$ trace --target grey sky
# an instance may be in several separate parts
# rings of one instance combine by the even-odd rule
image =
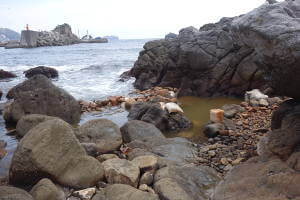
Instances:
[[[20,31],[28,24],[32,30],[52,30],[57,24],[68,23],[72,26],[73,30],[77,35],[78,29],[81,36],[88,30],[93,36],[116,35],[123,39],[132,38],[156,38],[163,37],[166,33],[171,32],[177,33],[181,28],[189,26],[194,26],[198,28],[204,24],[217,21],[222,17],[231,17],[245,13],[263,4],[265,0],[194,0],[133,0],[0,0],[0,27],[5,27]]]

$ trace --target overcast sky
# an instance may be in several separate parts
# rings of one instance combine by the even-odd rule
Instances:
[[[87,29],[92,36],[117,35],[123,39],[152,38],[159,38],[170,32],[178,33],[181,28],[189,26],[194,26],[197,28],[207,23],[216,22],[222,17],[233,17],[248,12],[264,3],[266,0],[0,0],[0,27],[4,27],[13,29],[17,31],[23,30],[28,23],[31,30],[52,30],[57,24],[68,23],[72,26],[73,32],[77,34],[79,29],[80,36],[84,35]]]

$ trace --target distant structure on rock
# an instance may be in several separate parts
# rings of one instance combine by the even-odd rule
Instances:
[[[29,30],[28,24],[27,26],[26,24],[26,30],[22,30],[20,42],[17,42],[9,43],[4,47],[7,48],[30,48],[46,46],[59,46],[75,44],[80,42],[80,40],[76,35],[72,33],[72,30],[70,25],[65,23],[66,24],[59,25],[53,30],[49,32],[47,31],[41,31],[41,32]]]

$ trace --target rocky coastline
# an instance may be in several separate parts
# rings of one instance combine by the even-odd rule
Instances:
[[[76,44],[83,43],[106,43],[109,41],[105,38],[101,39],[83,40],[79,38],[74,34],[73,35],[72,29],[70,25],[65,23],[66,24],[58,25],[54,30],[50,31],[43,31],[39,32],[30,30],[23,30],[21,34],[21,38],[20,41],[9,41],[1,45],[7,49],[18,48],[32,48],[50,46],[60,46]]]

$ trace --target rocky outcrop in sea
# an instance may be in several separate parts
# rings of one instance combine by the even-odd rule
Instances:
[[[59,46],[75,44],[80,42],[80,40],[76,35],[72,33],[72,30],[70,25],[65,23],[66,24],[58,25],[54,30],[50,31],[43,31],[39,32],[30,30],[26,30],[22,31],[21,36],[20,42],[10,42],[4,47],[8,49],[11,48],[30,48],[46,46]]]
[[[300,72],[297,68],[300,58],[298,52],[299,40],[299,1],[292,1],[288,0],[283,2],[271,4],[266,3],[250,12],[244,15],[232,18],[222,18],[218,23],[205,25],[199,29],[192,27],[185,28],[180,31],[178,36],[166,37],[166,39],[151,41],[145,44],[144,49],[140,54],[138,59],[130,72],[136,79],[134,84],[136,88],[144,90],[154,86],[167,86],[180,88],[179,95],[181,96],[192,95],[196,96],[243,95],[245,91],[257,88],[268,93],[275,89],[277,93],[289,95],[298,91],[300,86],[298,77]]]

